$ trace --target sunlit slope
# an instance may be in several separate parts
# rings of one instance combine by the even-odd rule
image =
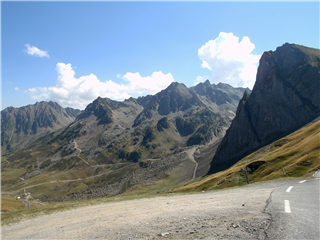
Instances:
[[[227,170],[210,175],[180,188],[175,189],[174,192],[184,192],[199,191],[213,189],[219,189],[227,187],[239,186],[247,184],[245,173],[242,169],[246,167],[250,183],[283,178],[294,177],[310,177],[318,169],[320,169],[320,120],[304,127],[297,131],[262,148],[242,159]]]
[[[2,197],[1,198],[1,213],[5,212],[14,211],[16,210],[25,209],[26,207],[24,203],[20,201],[16,201],[18,200]]]

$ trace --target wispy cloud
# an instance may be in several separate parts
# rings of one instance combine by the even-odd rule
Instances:
[[[131,97],[131,94],[154,94],[167,87],[170,83],[174,81],[173,76],[169,73],[165,74],[160,71],[159,72],[155,72],[150,76],[143,77],[138,73],[127,72],[122,78],[127,83],[123,84],[119,84],[111,80],[106,81],[104,82],[99,80],[96,75],[92,74],[75,78],[75,72],[69,62],[68,64],[62,63],[57,63],[56,69],[58,73],[58,77],[56,82],[56,86],[45,88],[32,88],[28,89],[29,93],[31,97],[38,100],[43,99],[49,99],[57,102],[63,106],[68,107],[66,106],[83,109],[91,102],[99,96],[102,97],[106,97],[117,100],[123,100]],[[120,78],[120,75],[116,77]]]
[[[30,46],[29,44],[25,44],[25,46],[28,48],[24,51],[28,52],[26,53],[33,56],[41,57],[45,57],[49,58],[49,56],[48,51],[41,50],[38,48],[34,46]]]
[[[15,87],[15,90],[18,91],[20,89],[17,87]]]
[[[220,32],[219,36],[215,39],[207,42],[198,50],[198,55],[202,62],[202,67],[212,71],[212,82],[217,83],[222,82],[227,83],[235,87],[248,87],[252,89],[255,81],[260,55],[254,55],[250,53],[255,49],[255,46],[246,35],[239,43],[239,37],[235,36],[231,33]]]
[[[36,93],[37,91],[37,89],[35,88],[31,88],[27,90],[32,93]]]

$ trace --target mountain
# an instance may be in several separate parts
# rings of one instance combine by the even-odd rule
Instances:
[[[214,173],[226,169],[248,154],[297,130],[320,115],[320,77],[319,62],[320,50],[287,43],[273,51],[265,52],[261,57],[257,75],[257,79],[251,94],[245,92],[239,103],[236,113],[231,125],[214,155],[209,173]]]
[[[238,102],[243,93],[244,89],[235,89],[228,85],[223,85],[227,90],[222,89],[208,81],[192,88],[188,88],[183,84],[175,82],[160,92],[152,96],[140,97],[137,99],[131,98],[121,102],[116,101],[106,98],[99,98],[87,106],[85,110],[77,117],[76,122],[83,124],[91,124],[90,133],[87,126],[83,126],[85,133],[88,137],[82,137],[83,139],[93,138],[94,135],[100,134],[95,141],[89,141],[92,146],[92,150],[90,150],[86,140],[81,141],[79,146],[95,152],[99,149],[105,152],[104,148],[107,148],[111,158],[115,161],[122,159],[128,160],[132,154],[137,156],[141,159],[146,158],[155,158],[167,154],[171,154],[185,147],[209,142],[213,136],[217,136],[223,134],[223,129],[228,127],[235,114],[235,110]],[[205,85],[206,93],[199,94],[197,86]],[[169,144],[164,144],[158,139],[162,139]],[[221,100],[221,96],[230,101]],[[210,95],[218,95],[215,99]]]
[[[224,90],[213,84],[208,81],[204,83],[207,93],[199,95],[196,87],[188,88],[183,84],[175,82],[157,94],[144,97],[140,97],[137,99],[131,98],[121,102],[99,97],[86,107],[84,111],[78,115],[74,124],[77,123],[79,127],[77,138],[81,137],[77,143],[78,147],[83,151],[88,153],[87,160],[99,163],[130,161],[136,161],[151,158],[157,158],[177,152],[186,147],[201,144],[205,144],[215,137],[223,135],[225,130],[229,125],[235,114],[238,99],[242,96],[244,89],[235,89],[230,86],[223,86],[229,90]],[[231,102],[221,100],[219,97],[213,98],[209,95],[222,95]]]
[[[1,111],[1,148],[2,154],[25,147],[27,144],[32,142],[40,136],[57,130],[67,125],[73,121],[80,112],[78,109],[67,108],[63,108],[57,103],[51,101],[49,102],[37,102],[36,104],[18,108],[9,107]]]
[[[310,178],[314,173],[320,169],[319,153],[320,145],[320,116],[314,120],[291,134],[257,150],[239,161],[231,167],[225,170],[204,177],[195,182],[190,183],[170,191],[173,192],[191,192],[226,188],[247,185],[246,175],[242,168],[245,168],[247,172],[250,183],[272,180],[289,177]]]
[[[169,181],[174,185],[189,181],[195,176],[203,176],[210,168],[209,162],[212,156],[206,152],[197,159],[200,171],[195,174],[194,167],[193,152],[215,144],[221,140],[235,115],[236,107],[245,90],[221,83],[216,85],[207,81],[189,89],[183,84],[175,82],[157,94],[136,98],[130,98],[121,102],[99,97],[87,106],[73,121],[56,131],[43,135],[38,139],[25,147],[2,157],[2,189],[6,190],[27,187],[35,196],[45,200],[75,200],[117,195],[130,189],[163,181]]]

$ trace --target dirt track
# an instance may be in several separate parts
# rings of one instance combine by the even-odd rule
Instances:
[[[271,192],[282,182],[270,182],[272,183],[254,184],[240,188],[196,194],[132,200],[100,204],[39,217],[11,225],[2,227],[2,239],[127,239],[159,239],[163,238],[186,239],[265,239],[264,231],[270,222],[270,217],[263,212]]]

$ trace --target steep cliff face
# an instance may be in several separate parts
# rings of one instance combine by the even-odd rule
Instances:
[[[210,174],[227,168],[245,156],[263,146],[291,133],[314,119],[320,115],[320,77],[319,62],[320,50],[287,43],[273,51],[265,52],[261,57],[255,85],[250,95],[245,92],[243,97],[240,101],[237,109],[236,116],[221,143],[211,163]]]

